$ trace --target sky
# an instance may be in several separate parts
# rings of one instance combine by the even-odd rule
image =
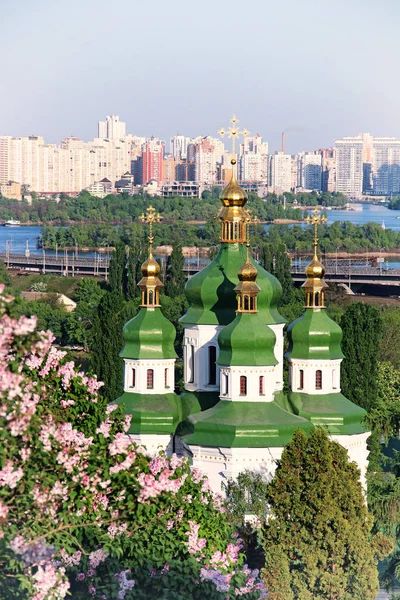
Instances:
[[[270,151],[280,149],[281,131],[286,131],[286,150],[291,153],[333,146],[335,138],[365,132],[378,136],[400,136],[399,102],[400,90],[399,64],[400,38],[398,32],[400,2],[395,0],[189,0],[2,0],[2,32],[0,38],[2,73],[0,83],[0,135],[42,135],[48,143],[58,143],[71,134],[87,141],[97,136],[97,122],[109,114],[118,114],[130,133],[167,139],[178,132],[187,136],[216,135],[218,129],[228,125],[233,112],[252,134],[259,133],[270,145]]]

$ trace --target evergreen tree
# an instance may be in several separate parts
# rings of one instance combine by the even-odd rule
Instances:
[[[123,290],[125,299],[129,301],[139,296],[140,293],[137,285],[141,277],[140,262],[139,258],[140,254],[136,246],[130,246],[128,255],[123,273]]]
[[[379,586],[378,581],[377,560],[391,551],[391,542],[381,534],[371,535],[373,520],[366,507],[356,464],[348,460],[347,451],[336,442],[330,441],[324,429],[315,429],[309,437],[301,430],[297,431],[292,440],[284,450],[273,479],[267,488],[266,501],[270,507],[271,514],[263,529],[263,543],[267,561],[263,573],[270,600],[313,600],[317,598],[329,600],[374,600]]]
[[[279,244],[274,253],[273,262],[273,274],[280,282],[282,286],[282,296],[281,305],[286,305],[292,302],[294,295],[294,285],[290,269],[290,261],[285,244]]]
[[[340,322],[343,332],[342,350],[345,356],[341,370],[341,380],[343,394],[355,403],[368,411],[376,405],[378,389],[378,358],[382,327],[381,318],[376,308],[368,304],[360,303],[354,303],[346,311],[342,317]]]
[[[111,257],[109,267],[109,281],[110,291],[122,293],[123,291],[123,275],[125,267],[126,261],[126,253],[125,246],[122,242],[117,243],[114,251]]]
[[[118,292],[107,292],[101,299],[93,329],[93,341],[90,356],[91,367],[100,380],[104,382],[102,393],[111,403],[122,393],[123,385],[123,362],[119,355],[123,346],[123,339],[122,332],[124,324],[137,313],[138,301],[125,303],[122,295]]]
[[[184,257],[182,251],[182,245],[178,242],[174,242],[172,252],[167,261],[165,288],[165,294],[172,298],[182,295],[184,291],[185,285],[184,262]]]
[[[272,273],[273,269],[273,255],[274,257],[273,251],[272,244],[268,242],[265,242],[260,245],[260,263],[263,268],[268,272]]]

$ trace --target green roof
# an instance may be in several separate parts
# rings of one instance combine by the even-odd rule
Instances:
[[[162,313],[160,308],[151,309],[145,308],[141,308],[140,312],[132,319],[126,323],[123,329],[123,335],[125,342],[123,349],[120,354],[121,358],[142,359],[161,359],[176,358],[176,354],[174,348],[174,343],[176,335],[175,327],[166,319]]]
[[[237,306],[236,293],[234,289],[238,282],[238,271],[246,259],[246,248],[244,244],[237,243],[233,244],[222,244],[219,253],[207,267],[189,279],[186,285],[185,292],[189,305],[187,313],[179,321],[184,325],[198,324],[227,325],[234,319]],[[258,271],[257,283],[261,290],[258,296],[258,308],[263,322],[267,324],[284,323],[285,319],[279,314],[277,307],[282,294],[281,284],[277,279],[252,260]]]
[[[237,313],[236,318],[228,325],[221,330],[219,334],[218,341],[220,351],[217,364],[227,366],[269,366],[276,365],[277,361],[274,354],[274,349],[276,338],[274,333],[262,320],[259,313]]]
[[[314,309],[310,308],[305,310],[302,316],[295,321],[289,326],[288,331],[289,348],[286,356],[298,359],[340,359],[344,357],[341,349],[342,331],[339,325],[330,318],[324,309]]]
[[[279,403],[282,407],[291,412],[308,420],[316,426],[324,426],[330,434],[341,435],[350,435],[359,434],[368,431],[368,427],[364,424],[364,420],[367,414],[365,410],[353,403],[340,393],[313,395],[297,392],[289,392],[287,399],[280,397]]]
[[[223,400],[210,409],[187,418],[181,426],[180,433],[187,444],[212,447],[255,448],[282,447],[288,443],[297,429],[311,430],[314,426],[306,420],[284,410],[275,402],[240,402]]]
[[[181,419],[180,408],[180,397],[173,393],[165,394],[141,394],[125,392],[117,399],[117,403],[124,406],[125,414],[132,414],[132,419],[130,428],[127,433],[136,434],[174,434],[177,426]]]

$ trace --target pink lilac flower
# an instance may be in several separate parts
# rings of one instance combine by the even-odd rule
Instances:
[[[22,554],[25,552],[29,545],[23,536],[19,535],[18,535],[9,543],[9,547],[13,550],[14,553],[18,554]]]
[[[118,433],[115,437],[114,441],[110,443],[108,447],[109,451],[112,456],[119,454],[127,454],[128,450],[132,443],[130,439],[122,433]]]
[[[118,408],[118,405],[115,403],[111,404],[109,404],[106,409],[106,414],[108,415],[114,411]]]
[[[171,468],[175,470],[176,469],[182,467],[183,463],[184,465],[184,460],[181,458],[180,458],[174,453],[171,458],[170,461]]]
[[[5,519],[6,518],[9,511],[9,508],[4,504],[0,501],[0,517],[1,519]]]
[[[60,552],[61,558],[64,565],[68,567],[73,566],[77,566],[80,562],[82,554],[82,552],[78,551],[71,555],[68,555],[68,554],[65,549],[61,549]]]
[[[168,520],[167,527],[168,532],[170,530],[171,530],[174,525],[174,520]]]
[[[109,553],[103,552],[105,551],[101,548],[89,554],[90,567],[94,569],[109,556]]]
[[[23,477],[24,473],[21,468],[14,470],[13,467],[13,462],[10,460],[8,460],[5,467],[0,471],[0,486],[8,485],[11,490],[15,488],[19,480]]]
[[[106,438],[110,437],[110,430],[113,422],[108,419],[105,420],[107,421],[102,422],[98,428],[97,427],[96,432],[97,434],[101,434]]]
[[[200,525],[192,521],[188,521],[190,529],[186,534],[188,537],[188,541],[185,543],[187,547],[190,554],[195,554],[202,551],[206,545],[206,538],[198,538],[198,534],[200,527]]]
[[[157,475],[159,473],[164,469],[168,468],[169,465],[168,460],[166,456],[156,456],[151,460],[149,464],[149,468],[153,475]]]

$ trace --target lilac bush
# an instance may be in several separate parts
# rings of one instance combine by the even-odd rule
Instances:
[[[64,352],[53,346],[52,333],[36,331],[36,317],[13,319],[13,301],[0,289],[0,597],[35,600],[57,600],[71,596],[76,600],[92,598],[96,600],[161,598],[222,600],[239,597],[251,600],[266,597],[266,591],[257,574],[245,567],[240,541],[229,522],[221,499],[211,492],[206,478],[181,458],[163,455],[149,456],[145,449],[134,444],[127,434],[131,421],[116,404],[107,405],[99,393],[102,383],[77,370],[72,362],[66,361]]]

